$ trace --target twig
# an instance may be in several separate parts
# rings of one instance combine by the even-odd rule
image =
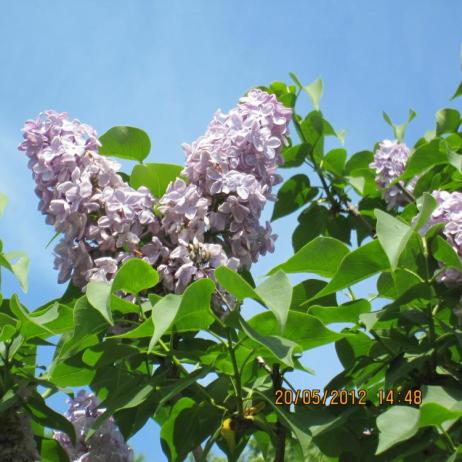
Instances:
[[[276,425],[276,438],[275,457],[274,462],[284,462],[285,458],[286,432],[285,428],[281,422],[279,416]],[[281,389],[283,379],[280,370],[279,364],[275,363],[273,366],[272,373],[273,387],[275,394],[277,390]]]

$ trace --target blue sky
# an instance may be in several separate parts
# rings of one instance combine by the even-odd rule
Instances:
[[[71,2],[64,0],[31,1],[3,2],[0,24],[0,190],[10,197],[10,205],[0,225],[0,234],[7,250],[18,249],[26,251],[31,257],[30,291],[21,298],[31,310],[62,292],[64,287],[57,285],[51,250],[43,248],[54,233],[38,212],[34,188],[24,155],[16,150],[24,120],[47,108],[63,111],[92,125],[101,133],[114,125],[125,124],[141,127],[149,133],[153,145],[150,161],[183,163],[181,142],[190,142],[202,134],[215,109],[229,110],[247,88],[277,80],[288,80],[288,72],[295,72],[306,84],[321,75],[326,86],[321,108],[334,127],[347,129],[346,146],[350,154],[363,149],[371,149],[376,141],[392,135],[382,120],[380,111],[385,110],[398,122],[404,121],[410,107],[418,114],[408,131],[407,141],[412,144],[419,135],[434,126],[434,113],[446,104],[461,79],[459,56],[462,3],[457,0],[397,0],[235,1],[177,0],[163,1],[133,0],[129,2],[109,0]],[[317,371],[317,375],[299,386],[320,387],[338,370],[338,363],[331,349],[323,348],[309,353],[304,362]],[[265,270],[287,257],[291,250],[289,229],[295,225],[295,217],[275,222],[274,228],[280,235],[275,254],[267,257],[255,267],[255,274],[264,274]],[[162,461],[156,426],[151,423],[131,441],[136,450],[145,453],[148,462]],[[20,290],[13,280],[5,278],[6,294]],[[52,403],[62,410],[64,402],[60,397]],[[373,285],[361,285],[363,292],[373,290]]]

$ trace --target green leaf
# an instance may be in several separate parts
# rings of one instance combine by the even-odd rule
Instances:
[[[462,271],[462,263],[460,257],[450,244],[442,237],[438,235],[435,238],[432,243],[432,252],[435,259],[442,262],[449,268],[453,268],[459,271]]]
[[[446,108],[442,109],[436,113],[436,121],[437,125],[436,128],[436,132],[437,136],[447,133],[457,133],[457,131],[461,121],[460,114],[456,109]]]
[[[229,292],[233,295],[239,300],[243,300],[246,298],[252,298],[262,303],[262,301],[254,289],[240,274],[225,266],[219,266],[215,271],[215,276],[220,285]]]
[[[339,177],[343,176],[347,155],[346,149],[339,148],[338,149],[334,149],[328,152],[323,158],[321,166],[325,168],[325,169]]]
[[[20,284],[22,291],[26,293],[28,290],[28,275],[29,263],[30,261],[28,256],[23,252],[17,251],[9,252],[3,255],[10,265],[10,269],[18,280]]]
[[[412,227],[405,223],[379,209],[375,209],[375,214],[377,218],[377,223],[376,227],[377,231],[377,237],[383,249],[387,255],[392,270],[395,270],[398,264],[399,257],[404,250],[413,232]]]
[[[74,330],[72,336],[62,346],[56,360],[61,361],[69,357],[87,347],[95,344],[99,342],[97,335],[107,328],[108,324],[104,317],[90,304],[86,296],[79,299],[75,304],[74,311]]]
[[[462,415],[462,394],[460,390],[439,386],[426,386],[424,389],[424,395],[420,410],[419,427],[432,426],[440,427],[446,421],[460,418]]]
[[[314,109],[319,111],[320,105],[320,101],[322,97],[323,93],[323,81],[319,78],[311,83],[303,87],[303,89],[309,96],[311,100]]]
[[[150,382],[140,378],[127,381],[113,393],[109,394],[107,398],[101,403],[101,408],[106,409],[104,413],[99,416],[90,426],[85,438],[87,442],[92,438],[98,428],[112,415],[119,410],[135,408],[141,405],[146,401],[151,398],[155,390],[156,379],[152,378],[151,377]]]
[[[305,204],[317,194],[317,188],[311,188],[309,178],[303,174],[296,174],[285,182],[278,191],[277,198],[273,211],[273,214],[271,218],[272,221],[289,214],[301,207]]]
[[[304,209],[298,217],[299,224],[293,233],[292,238],[292,243],[294,252],[298,252],[301,248],[316,238],[324,234],[326,229],[329,218],[329,212],[327,208],[320,206],[314,201],[310,206]]]
[[[19,402],[19,397],[14,390],[10,389],[3,394],[3,395],[0,399],[0,413],[4,412]]]
[[[408,160],[405,170],[399,179],[410,179],[415,177],[426,170],[436,165],[448,163],[448,154],[446,145],[444,140],[435,139],[421,146],[414,152]]]
[[[387,410],[378,416],[376,421],[379,432],[379,442],[376,454],[377,455],[382,453],[396,444],[410,438],[418,432],[419,410],[413,407],[396,405],[387,409]]]
[[[73,320],[73,308],[56,302],[54,302],[43,309],[35,310],[30,316],[30,321],[43,327],[55,334],[60,334],[72,331],[74,327]]]
[[[428,193],[424,193],[422,197],[416,202],[419,208],[419,212],[412,226],[415,231],[419,231],[421,227],[425,225],[428,221],[437,204],[435,199],[432,195]]]
[[[359,315],[363,313],[368,313],[371,309],[370,303],[366,300],[356,300],[337,306],[339,307],[329,307],[314,305],[310,307],[308,313],[318,319],[325,324],[344,322],[348,322],[357,323],[359,320]]]
[[[292,296],[292,286],[286,274],[281,271],[277,271],[257,287],[255,291],[261,298],[265,304],[273,313],[280,325],[281,334],[284,330],[291,302]]]
[[[374,158],[374,154],[370,151],[361,151],[356,153],[346,162],[345,169],[345,173],[348,175],[353,175],[353,172],[360,170],[370,170],[369,164],[373,162]],[[371,170],[369,174],[373,174]]]
[[[41,443],[41,447],[40,458],[41,462],[70,462],[66,452],[56,440],[52,439],[42,439]]]
[[[9,302],[9,306],[11,311],[21,323],[20,330],[26,340],[30,338],[42,336],[50,336],[54,333],[50,329],[36,322],[30,314],[21,304],[16,294],[14,294],[11,298]]]
[[[120,343],[116,339],[107,339],[103,342],[95,345],[85,350],[82,356],[82,360],[86,365],[99,368],[108,365],[112,365],[116,362],[120,362],[129,357],[137,354],[140,352],[136,347]]]
[[[146,261],[136,258],[127,261],[122,265],[116,274],[112,286],[112,293],[116,292],[120,290],[136,295],[143,290],[154,287],[159,282],[159,276],[156,270],[153,269]]]
[[[386,122],[393,128],[394,135],[397,140],[401,142],[403,141],[406,129],[409,123],[413,120],[416,115],[415,111],[411,110],[409,110],[409,114],[406,122],[400,125],[393,123],[387,113],[383,112],[383,117]]]
[[[292,287],[285,273],[281,271],[277,271],[274,273],[255,289],[236,272],[226,267],[222,266],[215,271],[215,276],[220,285],[233,295],[239,300],[250,298],[255,300],[271,310],[278,321],[282,331],[284,327],[288,312],[291,304],[292,292]]]
[[[323,296],[351,286],[356,283],[373,275],[389,268],[388,258],[381,246],[378,240],[374,240],[356,249],[345,257],[341,262],[337,271],[330,282],[315,297]]]
[[[169,184],[180,176],[183,167],[175,164],[151,163],[140,165],[136,165],[133,169],[130,178],[130,185],[137,190],[141,186],[145,186],[150,190],[154,197],[160,198],[166,191]]]
[[[8,203],[8,199],[7,196],[2,193],[0,193],[0,219],[3,215],[5,210]]]
[[[99,311],[102,316],[107,320],[110,325],[114,325],[112,316],[111,309],[108,303],[110,299],[111,289],[111,284],[103,282],[97,281],[90,281],[86,288],[86,295],[89,302],[95,309]]]
[[[451,100],[453,100],[462,95],[462,82],[461,82],[456,90],[454,94],[450,99]]]
[[[214,283],[209,279],[201,279],[194,282],[188,286],[182,296],[180,306],[174,322],[176,332],[182,332],[204,330],[208,328],[213,323],[215,319],[211,310],[211,297],[215,289]],[[160,300],[154,307],[155,310]]]
[[[174,325],[177,332],[195,331],[208,328],[212,323],[215,320],[210,307],[211,296],[215,287],[212,281],[208,279],[201,279],[189,285],[182,296],[169,294],[155,304],[152,311],[152,320],[154,324],[154,331],[149,346],[148,351],[152,351],[155,346],[163,335]]]
[[[179,462],[184,460],[191,451],[197,447],[219,426],[221,418],[220,411],[209,403],[204,401],[197,405],[193,399],[186,397],[182,397],[174,405],[166,421],[163,422],[160,434],[163,449],[170,462]]]
[[[285,262],[273,268],[268,274],[273,274],[280,269],[287,273],[314,273],[322,276],[329,277],[333,275],[337,270],[338,266],[342,260],[349,252],[348,248],[344,243],[332,238],[319,236],[307,244]]]
[[[460,154],[449,149],[448,154],[448,160],[449,164],[455,167],[459,173],[462,173],[462,154]]]
[[[283,149],[281,154],[284,161],[280,168],[290,168],[297,167],[303,164],[304,160],[311,154],[312,150],[312,146],[307,143],[302,143],[297,145],[289,147]]]
[[[284,338],[292,342],[304,351],[336,341],[344,337],[346,334],[340,334],[325,327],[323,323],[318,319],[310,314],[296,311],[289,312],[284,333]],[[260,337],[265,338],[279,334],[279,325],[270,312],[263,312],[253,317],[248,321],[247,325],[255,331]]]
[[[146,132],[138,128],[127,126],[115,126],[103,134],[100,138],[102,145],[99,150],[99,154],[104,155],[113,156],[124,159],[142,161],[148,156],[151,148],[151,143],[149,137]]]
[[[170,386],[163,387],[160,391],[162,393],[162,397],[159,401],[154,412],[155,413],[164,406],[171,400],[179,396],[183,390],[187,389],[191,385],[201,386],[198,384],[198,380],[206,376],[210,373],[211,367],[207,366],[191,371],[186,377],[176,380],[174,384]]]
[[[181,296],[173,294],[168,294],[153,307],[152,314],[152,320],[154,324],[154,332],[149,344],[148,352],[151,352],[160,339],[172,325],[180,307],[181,301]]]
[[[308,279],[293,287],[292,301],[290,309],[305,312],[307,308],[311,305],[333,306],[338,304],[337,303],[335,294],[331,294],[323,298],[318,299],[314,301],[310,301],[321,289],[327,285],[327,282],[315,279]]]
[[[111,338],[139,338],[152,337],[154,330],[153,320],[150,318],[148,318],[135,328],[129,331],[122,334],[112,336]]]
[[[62,431],[66,433],[75,445],[76,435],[73,424],[61,414],[48,407],[41,395],[37,392],[35,392],[27,399],[27,406],[33,416],[34,420],[47,427]]]
[[[3,325],[5,326],[0,326],[0,342],[4,342],[9,340],[13,338],[13,336],[16,334],[17,328],[11,325]]]
[[[293,355],[297,350],[300,350],[300,346],[296,343],[282,337],[274,335],[261,335],[255,330],[241,316],[239,322],[242,330],[246,335],[257,343],[264,347],[283,363],[290,367],[294,368]]]

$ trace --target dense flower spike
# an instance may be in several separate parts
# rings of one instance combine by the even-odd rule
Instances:
[[[25,151],[29,158],[29,164],[36,182],[36,192],[40,199],[39,208],[47,217],[47,222],[55,226],[56,231],[62,234],[62,239],[55,249],[56,258],[55,264],[59,271],[59,283],[71,278],[76,285],[83,286],[89,279],[110,280],[120,261],[130,256],[140,241],[140,236],[148,231],[155,231],[157,223],[152,211],[153,199],[147,188],[141,188],[137,191],[126,185],[117,173],[118,164],[98,154],[99,143],[94,129],[76,120],[69,120],[67,114],[48,111],[39,115],[37,119],[27,121],[24,130],[24,141],[18,149]]]
[[[428,222],[422,231],[423,232],[433,225],[440,223],[444,224],[442,232],[445,237],[456,253],[462,258],[462,193],[456,192],[441,191],[437,190],[432,193],[437,202],[437,206],[433,212]],[[452,268],[443,271],[438,277],[439,281],[450,287],[456,286],[462,284],[462,272]]]
[[[186,166],[184,173],[202,192],[204,196],[211,198],[212,210],[209,216],[210,233],[223,233],[225,243],[232,255],[240,260],[241,266],[249,267],[251,263],[256,261],[259,255],[273,250],[275,236],[271,234],[269,222],[263,228],[259,222],[261,212],[267,200],[274,199],[270,189],[281,180],[275,173],[278,165],[282,163],[280,152],[285,141],[292,111],[279,103],[274,95],[255,89],[240,99],[240,103],[227,114],[217,112],[204,135],[190,145],[184,145],[186,156]]]
[[[75,428],[77,441],[75,445],[73,445],[68,435],[62,432],[55,432],[54,437],[60,444],[67,453],[71,462],[133,462],[133,452],[126,444],[122,435],[116,426],[113,418],[109,417],[88,441],[85,441],[88,430],[98,417],[103,414],[104,409],[98,409],[98,402],[96,398],[93,394],[88,394],[85,390],[81,390],[74,399],[68,399],[69,408],[65,415]]]
[[[7,410],[0,413],[0,461],[5,462],[34,462],[39,459],[33,434],[30,417],[26,412],[15,405]]]
[[[410,153],[409,148],[403,143],[396,141],[385,140],[378,144],[380,145],[374,154],[374,160],[370,165],[376,172],[376,184],[384,190],[383,195],[385,201],[390,209],[407,203],[406,194],[402,188],[406,188],[411,194],[415,185],[415,181],[411,181],[406,187],[402,181],[399,185],[389,186],[391,182],[400,176],[404,172]]]

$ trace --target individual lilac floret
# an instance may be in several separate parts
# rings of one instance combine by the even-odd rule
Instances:
[[[409,202],[408,197],[402,188],[406,188],[411,194],[415,185],[415,180],[406,185],[402,182],[400,182],[401,187],[397,185],[389,186],[391,182],[400,176],[404,172],[410,153],[409,148],[403,143],[397,141],[384,140],[380,144],[374,155],[374,160],[370,165],[376,172],[376,183],[383,191],[383,197],[389,209],[404,205]]]
[[[458,192],[452,192],[435,190],[431,195],[436,199],[437,205],[426,225],[420,232],[424,232],[429,229],[432,225],[439,224],[444,224],[442,232],[448,242],[462,260],[462,193]],[[443,283],[449,287],[453,287],[462,284],[462,272],[452,268],[448,268],[438,276],[438,281]]]
[[[126,444],[122,435],[116,425],[112,416],[102,424],[90,439],[86,442],[86,436],[90,427],[95,421],[106,410],[98,408],[98,402],[96,398],[93,394],[88,394],[85,390],[81,390],[74,399],[68,399],[69,408],[65,415],[69,421],[73,424],[76,434],[76,443],[74,446],[68,435],[62,432],[55,432],[53,436],[59,443],[67,453],[71,462],[133,462],[133,452]]]
[[[272,235],[269,223],[264,227],[260,225],[259,220],[263,208],[268,200],[275,200],[270,189],[281,180],[275,173],[278,165],[283,162],[280,153],[288,132],[288,125],[293,111],[280,104],[275,96],[255,88],[242,98],[237,106],[227,114],[220,112],[216,113],[205,134],[190,145],[183,145],[186,155],[186,166],[183,172],[192,184],[196,185],[205,197],[211,197],[211,211],[208,216],[208,231],[212,234],[222,233],[227,251],[240,260],[240,266],[246,268],[260,256],[273,249],[276,236]]]
[[[112,278],[120,261],[134,255],[144,233],[157,231],[159,225],[152,211],[154,199],[146,188],[142,187],[136,191],[125,183],[117,173],[120,164],[98,154],[99,141],[95,132],[91,127],[76,120],[70,120],[65,112],[45,111],[34,120],[27,121],[23,130],[24,141],[18,148],[26,152],[36,185],[36,192],[40,199],[39,208],[47,217],[47,223],[52,224],[63,237],[55,249],[55,265],[59,272],[58,282],[62,283],[71,278],[76,285],[82,287],[91,279],[107,281]]]

